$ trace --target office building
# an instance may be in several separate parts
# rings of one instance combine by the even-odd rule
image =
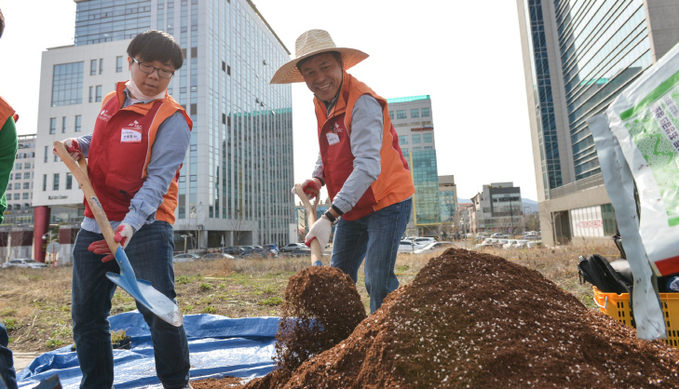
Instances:
[[[33,192],[33,182],[36,134],[31,134],[18,135],[18,148],[14,166],[10,175],[6,192],[7,207],[4,213],[4,220],[0,228],[0,263],[4,263],[6,259],[21,258],[30,258],[33,238],[33,210],[32,206]]]
[[[438,176],[440,205],[441,213],[441,223],[442,235],[450,236],[451,235],[458,230],[459,224],[457,208],[458,210],[457,191],[453,175]]]
[[[399,139],[399,144],[406,159],[411,169],[416,192],[413,198],[413,213],[409,224],[406,230],[406,235],[439,235],[441,224],[441,206],[440,202],[434,131],[430,95],[388,99],[389,114]]]
[[[474,214],[471,229],[473,233],[488,232],[486,233],[498,232],[510,235],[515,235],[523,232],[524,225],[523,216],[521,194],[519,187],[514,187],[512,182],[505,182],[501,183],[492,183],[489,185],[483,185],[483,190],[472,197],[473,209]]]
[[[675,22],[679,11],[679,3],[671,0],[625,0],[615,1],[553,0],[517,0],[520,26],[535,172],[537,181],[540,222],[543,242],[548,245],[609,239],[616,229],[615,214],[604,185],[593,139],[585,121],[590,117],[603,112],[621,91],[679,41],[679,25]]]
[[[126,49],[132,37],[148,29],[160,29],[172,34],[183,49],[185,58],[183,67],[175,73],[167,91],[186,109],[193,122],[190,145],[181,171],[174,237],[177,247],[197,250],[243,244],[260,244],[288,242],[289,227],[294,221],[294,201],[289,189],[293,184],[292,125],[292,101],[290,85],[269,85],[269,81],[276,69],[289,59],[289,52],[250,0],[130,0],[115,2],[108,0],[75,0],[77,7],[74,45],[49,49],[43,53],[42,63],[34,188],[35,223],[36,235],[44,234],[49,224],[62,224],[78,228],[82,215],[82,194],[63,164],[51,155],[53,141],[91,133],[103,97],[119,82],[130,78]]]

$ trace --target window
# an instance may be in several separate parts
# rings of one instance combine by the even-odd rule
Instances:
[[[31,172],[24,172],[23,177],[25,179],[30,179],[31,177]]]
[[[433,147],[431,146],[426,146],[425,145],[424,150],[433,150]]]
[[[14,185],[14,189],[16,190],[20,190],[21,188],[21,183],[15,183]]]
[[[426,143],[431,143],[433,141],[433,137],[431,133],[425,133],[427,134],[423,134],[423,142]]]
[[[72,181],[73,177],[71,173],[66,173],[66,189],[68,190],[72,189]]]
[[[43,174],[42,191],[46,191],[47,183],[47,175],[45,174]]]
[[[75,129],[74,127],[75,132],[81,132],[81,115],[76,115],[75,118]]]
[[[45,146],[44,151],[44,162],[47,163],[48,161],[48,146]]]
[[[413,150],[413,152],[419,152],[421,151],[421,147],[414,147]]]
[[[24,162],[24,167],[25,169],[29,169],[31,168],[31,164],[30,162],[26,162],[25,164]]]
[[[26,199],[25,200],[29,199],[29,194],[28,192],[24,192],[22,195],[22,199]]]
[[[16,173],[15,175],[15,179],[21,179],[21,173]]]
[[[90,61],[90,74],[91,76],[96,75],[97,65],[97,61],[98,60],[94,59]]]
[[[430,109],[428,108],[422,108],[421,111],[421,116],[424,117],[429,117],[430,115]]]
[[[400,145],[404,145],[408,144],[408,137],[406,136],[398,136],[398,140]]]
[[[62,133],[65,133],[66,131],[66,117],[64,117],[66,116],[62,117]]]
[[[103,58],[99,59],[99,74],[102,74],[103,70]]]
[[[96,88],[95,102],[101,102],[102,98],[102,85],[97,85]]]
[[[23,189],[30,189],[30,182],[24,182],[23,185]]]
[[[93,102],[94,93],[93,92],[93,86],[90,86],[89,89],[89,97],[88,101],[89,103]]]
[[[55,134],[56,132],[56,118],[50,118],[50,134]]]
[[[123,57],[121,56],[117,56],[116,59],[116,72],[119,73],[123,71]]]
[[[421,143],[421,135],[419,134],[414,134],[416,135],[412,135],[412,142],[413,144],[417,144]]]
[[[419,116],[419,109],[411,109],[411,118],[418,118]]]
[[[78,104],[82,103],[83,75],[83,62],[65,63],[64,64],[54,65],[53,70],[52,100],[51,105],[52,107]]]
[[[59,173],[55,173],[53,176],[53,190],[59,190],[59,181],[60,175]]]
[[[390,119],[392,119],[393,121],[394,117],[394,113],[391,109],[389,112]]]
[[[397,119],[403,119],[407,118],[407,114],[405,110],[397,110],[396,116],[397,114]]]
[[[14,196],[14,200],[19,200],[20,198],[20,193],[15,193]]]
[[[22,163],[18,162],[20,163],[16,163],[15,168],[15,169],[19,170],[22,169]]]

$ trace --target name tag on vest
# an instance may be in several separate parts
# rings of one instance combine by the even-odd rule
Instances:
[[[129,128],[122,128],[121,135],[121,143],[141,143],[142,139],[142,135],[141,131],[135,129]]]
[[[340,142],[339,136],[337,134],[333,133],[327,133],[326,135],[328,142],[329,145],[333,145]]]

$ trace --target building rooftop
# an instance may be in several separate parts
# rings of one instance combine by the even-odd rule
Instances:
[[[411,96],[407,97],[391,98],[387,99],[388,104],[409,102],[421,100],[430,100],[430,95],[423,95],[419,96]]]

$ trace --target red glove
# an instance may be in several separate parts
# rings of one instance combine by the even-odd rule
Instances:
[[[115,229],[115,233],[114,239],[116,242],[120,243],[124,250],[127,246],[130,239],[134,233],[134,229],[130,225],[122,223]],[[88,250],[96,254],[103,255],[107,255],[102,259],[102,263],[106,263],[114,259],[114,254],[112,254],[110,248],[105,240],[102,240],[91,243]]]
[[[79,144],[75,138],[68,138],[63,141],[63,143],[66,149],[71,156],[74,160],[78,161],[82,155],[83,155],[80,147]],[[55,150],[54,147],[52,151],[54,155],[57,155]]]
[[[316,178],[312,179],[310,179],[305,181],[302,185],[302,189],[309,199],[312,199],[319,195],[322,186],[320,182],[321,181]]]

